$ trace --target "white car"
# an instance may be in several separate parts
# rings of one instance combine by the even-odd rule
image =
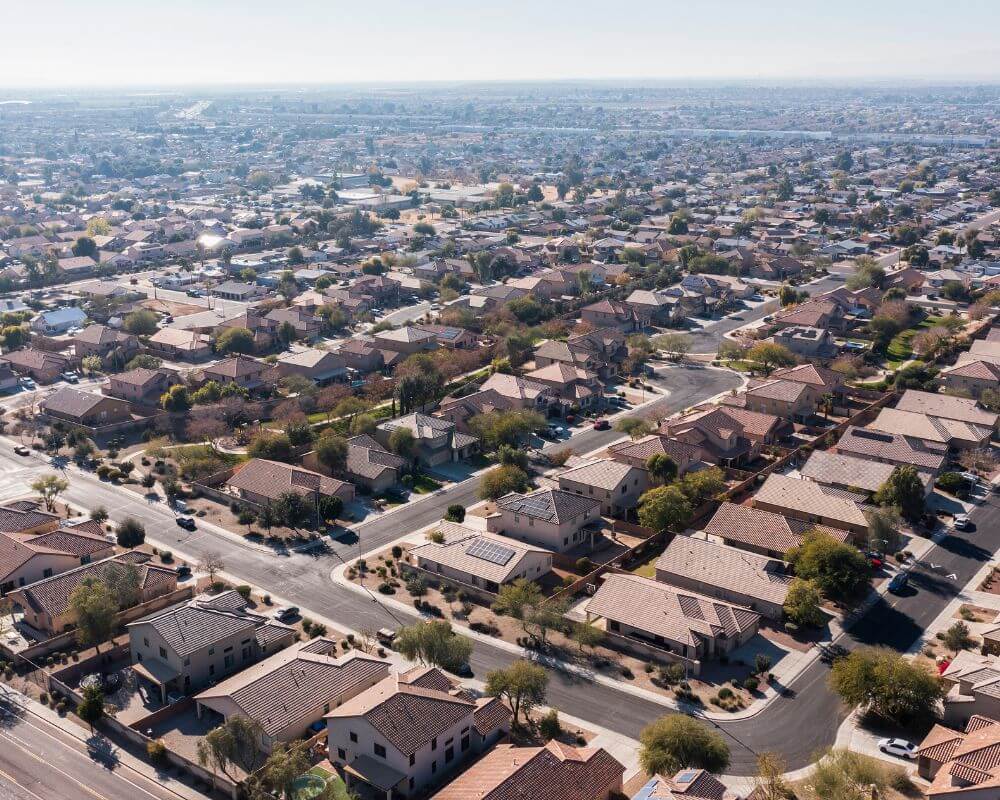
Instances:
[[[879,750],[884,753],[907,759],[915,759],[917,747],[909,741],[897,738],[883,738],[878,741]]]
[[[971,524],[968,516],[964,514],[954,516],[953,527],[958,530],[967,530]]]

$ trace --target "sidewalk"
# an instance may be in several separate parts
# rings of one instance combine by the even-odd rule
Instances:
[[[194,789],[176,778],[169,772],[160,770],[135,755],[120,743],[109,739],[115,746],[113,754],[120,767],[140,775],[151,782],[161,786],[183,800],[207,800],[208,796]],[[59,730],[75,739],[85,746],[94,735],[75,723],[68,714],[63,716],[11,687],[6,687],[7,695],[16,697],[18,705],[27,713]]]

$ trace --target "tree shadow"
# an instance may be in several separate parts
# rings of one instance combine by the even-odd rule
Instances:
[[[94,732],[86,741],[88,756],[94,761],[104,766],[107,770],[112,771],[121,763],[115,746],[107,737],[100,733]]]

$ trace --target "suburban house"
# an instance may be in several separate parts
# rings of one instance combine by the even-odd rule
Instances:
[[[780,621],[783,617],[783,608],[791,578],[784,560],[752,553],[709,540],[680,535],[672,539],[655,563],[656,580],[683,589],[751,609],[772,620]]]
[[[728,466],[736,466],[754,461],[758,456],[763,445],[776,443],[788,428],[789,422],[777,416],[729,406],[713,406],[706,409],[699,409],[677,419],[664,421],[659,432],[684,443],[701,449],[707,461]]]
[[[222,385],[232,384],[252,392],[260,389],[269,384],[264,378],[265,373],[271,370],[270,365],[244,355],[238,355],[224,359],[204,368],[202,372],[205,381],[214,381]]]
[[[382,492],[399,483],[399,479],[410,466],[407,460],[389,451],[369,435],[363,434],[347,439],[347,458],[344,474],[352,484],[365,486],[373,492]],[[302,466],[326,474],[330,472],[329,468],[320,462],[313,451],[303,455]]]
[[[67,333],[71,329],[82,327],[87,317],[84,311],[74,306],[68,306],[49,311],[42,312],[31,321],[30,326],[35,332],[47,335],[55,335]]]
[[[776,370],[771,374],[769,378],[804,383],[813,388],[818,396],[829,395],[842,395],[845,391],[843,376],[836,371],[811,363],[806,363],[795,366]]]
[[[902,410],[898,408],[882,408],[875,420],[868,424],[870,429],[890,434],[904,435],[920,439],[924,441],[938,443],[955,450],[966,448],[980,449],[988,445],[996,428],[958,420],[931,416],[925,413]]]
[[[211,294],[220,299],[244,302],[249,302],[259,296],[264,294],[267,290],[263,287],[238,281],[225,281],[212,289]]]
[[[463,328],[445,325],[427,324],[419,324],[412,326],[419,331],[432,334],[439,346],[451,349],[474,349],[478,344],[477,336],[472,332]]]
[[[627,354],[625,335],[616,329],[603,328],[570,337],[565,341],[551,340],[540,343],[535,350],[535,366],[539,368],[558,363],[593,372],[602,380],[606,380],[617,373]]]
[[[868,531],[868,522],[865,511],[869,508],[864,495],[778,474],[772,472],[751,500],[754,507],[788,516],[812,524],[835,528],[850,533],[854,541],[862,541]]]
[[[620,795],[625,767],[602,748],[571,747],[554,739],[539,747],[520,747],[510,744],[500,744],[433,796],[432,800],[506,800],[513,797],[522,800],[609,800]]]
[[[856,491],[860,490],[873,496],[889,478],[896,469],[896,465],[868,460],[845,454],[819,450],[814,450],[799,471],[802,477],[833,488]],[[924,484],[925,495],[933,490],[934,478],[930,472],[918,470],[917,473]]]
[[[101,389],[106,394],[138,405],[154,407],[159,405],[161,396],[172,386],[181,383],[179,375],[172,370],[162,368],[150,369],[140,367],[126,372],[109,375],[108,384]]]
[[[758,413],[800,422],[806,421],[816,410],[819,394],[809,384],[777,378],[758,382],[752,382],[743,393],[724,396],[720,402],[728,407],[741,408]]]
[[[761,615],[749,609],[632,574],[609,574],[584,608],[588,622],[604,618],[606,631],[613,643],[620,637],[625,643],[665,660],[673,660],[678,656],[697,671],[701,661],[728,653],[744,644],[757,633]]]
[[[346,503],[354,500],[354,486],[323,474],[282,462],[253,458],[238,467],[234,473],[225,483],[226,489],[231,495],[259,506],[267,506],[276,501],[285,493],[294,492],[304,497],[338,496]]]
[[[655,775],[647,781],[639,791],[630,800],[754,800],[754,793],[746,797],[728,788],[717,777],[702,769],[681,769],[671,778]]]
[[[0,595],[92,562],[113,556],[114,546],[100,531],[100,524],[89,521],[76,525],[60,526],[58,517],[38,510],[27,503],[0,507]]]
[[[471,456],[478,446],[478,439],[474,436],[457,431],[454,423],[421,413],[415,412],[403,417],[385,421],[376,427],[375,439],[384,446],[388,447],[392,433],[396,430],[407,429],[412,433],[415,444],[415,459],[425,466],[430,467],[449,462],[462,460]]]
[[[841,541],[846,541],[848,533],[842,530],[814,524],[798,519],[758,508],[735,504],[727,501],[722,503],[704,528],[704,532],[710,539],[729,546],[774,558],[783,559],[789,550],[801,544],[806,533],[817,529]]]
[[[575,406],[586,408],[597,406],[602,399],[603,387],[595,373],[580,367],[557,361],[526,373],[525,379],[551,388],[564,407],[563,411],[567,413]]]
[[[979,715],[995,718],[1000,716],[1000,657],[993,654],[983,654],[965,650],[958,653],[940,675],[948,691],[943,700],[943,722],[947,725],[960,728],[965,726],[971,717]]]
[[[592,543],[592,537],[599,531],[601,523],[601,502],[596,499],[582,496],[559,489],[542,488],[526,494],[511,493],[496,500],[496,508],[501,515],[500,528],[504,536],[519,540],[557,552],[564,552],[585,543]]]
[[[21,376],[27,376],[41,384],[47,384],[52,383],[59,379],[62,373],[69,370],[72,362],[65,356],[59,353],[33,349],[25,349],[10,351],[4,354],[0,363],[7,363],[12,371]]]
[[[289,646],[295,639],[294,629],[247,610],[245,600],[233,589],[214,596],[200,596],[182,604],[154,613],[127,626],[133,672],[158,688],[164,703],[172,693],[186,694],[216,682],[226,675],[248,667],[270,654]]]
[[[139,350],[139,342],[136,336],[102,325],[89,325],[73,337],[74,351],[75,356],[80,359],[90,356],[104,358],[114,351],[120,348],[123,359],[122,364]]]
[[[833,449],[836,452],[895,465],[911,465],[920,470],[927,470],[936,476],[943,469],[948,453],[948,446],[941,443],[924,440],[911,435],[886,433],[849,425]]]
[[[41,400],[38,405],[40,415],[52,419],[56,419],[91,428],[97,428],[112,424],[129,422],[132,418],[130,402],[113,397],[79,390],[73,388],[63,387]]]
[[[970,360],[944,369],[940,372],[940,377],[945,387],[952,390],[965,392],[977,399],[985,389],[995,390],[1000,383],[1000,362],[996,363],[985,360]]]
[[[634,441],[623,441],[607,447],[607,454],[612,459],[644,470],[648,461],[653,455],[664,455],[670,458],[677,467],[678,476],[681,476],[694,465],[704,460],[706,455],[700,447],[676,440],[662,434],[652,434]]]
[[[602,459],[566,470],[558,475],[559,488],[567,492],[586,496],[600,501],[602,514],[608,516],[623,516],[637,505],[639,497],[649,488],[648,472],[644,469],[623,462],[610,459]]]
[[[208,335],[191,330],[183,330],[175,328],[165,328],[158,331],[148,339],[148,348],[151,353],[171,360],[175,359],[191,361],[206,360],[212,354],[211,341]]]
[[[806,326],[790,326],[777,331],[771,338],[775,343],[783,346],[796,355],[806,358],[829,358],[837,352],[837,347],[829,331],[825,329]]]
[[[176,590],[177,575],[175,570],[150,564],[150,556],[134,550],[86,564],[48,578],[44,578],[11,593],[10,598],[23,608],[25,622],[47,635],[52,636],[62,632],[75,623],[74,614],[69,605],[70,595],[84,579],[100,579],[113,569],[126,569],[131,565],[137,569],[139,574],[139,602],[143,603]]]
[[[557,403],[557,390],[549,385],[521,377],[495,372],[481,385],[481,392],[493,391],[511,403],[509,407],[533,411],[546,414],[551,406]]]
[[[0,360],[0,393],[4,393],[16,389],[19,385],[19,380],[17,375],[13,370],[8,361]]]
[[[919,776],[931,783],[923,791],[928,800],[994,800],[1000,791],[1000,721],[975,713],[959,731],[936,723],[917,748],[917,768]]]
[[[552,553],[546,549],[516,542],[507,537],[476,530],[443,520],[437,528],[445,537],[443,542],[429,542],[410,549],[408,563],[428,573],[434,578],[481,589],[496,595],[502,586],[519,579],[538,580],[550,572],[552,567]]]
[[[999,414],[984,409],[973,399],[909,389],[907,389],[894,407],[899,411],[923,414],[939,420],[950,420],[989,429],[993,435],[998,431]]]
[[[590,305],[583,307],[580,311],[580,320],[597,328],[610,328],[629,333],[640,329],[641,325],[639,317],[635,311],[628,303],[611,299],[603,299]]]
[[[437,349],[438,345],[437,338],[434,333],[422,330],[414,326],[406,326],[396,329],[380,331],[374,334],[375,346],[379,348],[408,355]]]
[[[303,737],[333,709],[389,676],[389,664],[354,650],[338,656],[336,640],[322,637],[294,643],[195,695],[198,717],[202,718],[214,712],[226,720],[234,716],[242,716],[259,724],[261,728],[261,750],[269,753],[276,742],[290,742]]]
[[[294,306],[287,308],[275,308],[267,314],[266,318],[280,327],[287,323],[291,326],[295,333],[295,338],[310,340],[317,338],[322,331],[323,323],[320,317],[299,306]]]
[[[464,763],[487,749],[509,731],[511,712],[499,699],[486,697],[474,700],[459,689],[454,689],[449,679],[437,668],[417,668],[402,674],[394,674],[332,710],[326,716],[329,760],[344,770],[348,789],[363,787],[377,796],[410,798],[425,793],[448,778]]]
[[[465,433],[471,433],[469,422],[473,417],[492,412],[520,408],[516,401],[507,398],[492,389],[478,391],[459,397],[447,397],[440,401],[439,407],[432,415],[438,418],[453,423],[458,431]],[[544,413],[547,409],[542,407],[538,413]],[[542,387],[549,391],[548,387]]]
[[[334,352],[310,348],[299,351],[280,355],[274,366],[277,375],[283,378],[295,375],[303,377],[313,381],[318,385],[323,386],[333,382],[345,380],[347,376],[347,363],[343,355]]]

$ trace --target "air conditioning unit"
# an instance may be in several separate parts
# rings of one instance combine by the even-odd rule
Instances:
[[[592,583],[587,583],[585,586],[585,590],[588,595],[594,595],[597,589],[596,584]]]

